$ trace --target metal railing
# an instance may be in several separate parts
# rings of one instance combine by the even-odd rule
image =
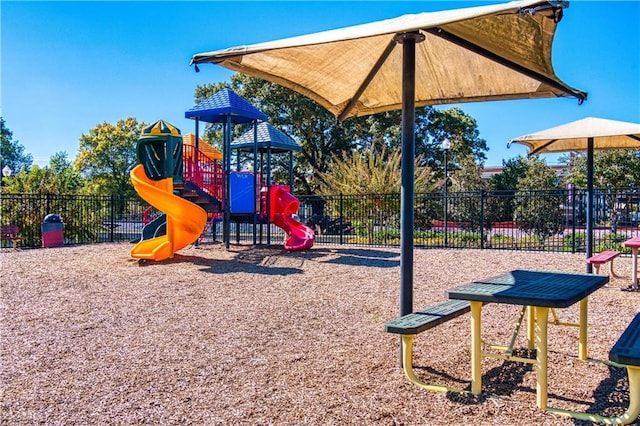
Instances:
[[[416,194],[414,216],[414,245],[427,248],[461,248],[552,251],[561,252],[585,252],[586,194],[584,190],[556,189],[543,191],[508,191],[440,192]],[[159,212],[137,197],[63,195],[43,194],[2,194],[0,223],[18,225],[22,239],[20,247],[41,247],[41,222],[48,213],[58,214],[64,221],[64,245],[133,241],[140,237],[143,226]],[[299,220],[315,230],[317,243],[398,247],[400,242],[400,194],[368,194],[358,195],[300,196]],[[622,241],[639,234],[640,214],[640,188],[595,189],[594,198],[594,252],[615,249],[626,252],[621,246]],[[258,239],[260,243],[280,243],[284,237],[283,231],[272,225],[260,225]],[[253,238],[251,224],[231,224],[231,241],[250,242]],[[199,242],[219,241],[222,235],[219,219],[211,218]]]
[[[574,189],[555,189],[531,191],[485,191],[444,193],[440,192],[416,194],[414,214],[414,244],[419,247],[438,248],[462,248],[553,251],[562,252],[584,252],[586,240],[586,191]],[[300,220],[316,230],[316,242],[386,246],[399,246],[400,234],[400,194],[300,196]],[[612,249],[629,252],[621,247],[621,243],[632,236],[638,235],[640,220],[640,188],[608,188],[594,190],[594,252]]]

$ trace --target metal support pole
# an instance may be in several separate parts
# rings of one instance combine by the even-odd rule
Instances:
[[[444,182],[443,191],[444,195],[443,199],[444,209],[444,246],[447,247],[448,245],[448,160],[447,156],[448,152],[448,149],[444,149]]]
[[[485,190],[481,188],[480,193],[480,225],[479,223],[480,231],[480,244],[481,244],[480,248],[483,249],[485,248],[485,226],[484,228],[485,216],[484,208],[485,202]]]
[[[294,171],[293,164],[293,151],[289,151],[289,181],[290,193],[294,195],[294,180],[293,169]]]
[[[224,209],[223,232],[223,239],[226,249],[230,249],[230,175],[231,161],[230,157],[231,125],[231,116],[227,114],[223,134],[223,153],[224,175],[225,186],[224,189]]]
[[[403,34],[399,41],[403,44],[403,66],[402,91],[403,95],[402,110],[402,148],[401,171],[401,261],[401,268],[400,315],[402,316],[413,312],[413,236],[414,214],[414,185],[415,163],[415,75],[416,41],[423,37],[418,33]]]
[[[272,183],[271,178],[271,170],[272,154],[270,145],[267,149],[267,198],[266,202],[267,218],[267,245],[271,245],[271,213],[272,209],[271,202],[271,187]]]
[[[260,190],[258,186],[258,126],[257,121],[254,121],[254,135],[253,158],[253,185],[254,189],[253,200],[254,205],[253,212],[253,246],[255,247],[257,244],[257,215],[258,207],[255,203],[259,202]]]
[[[195,122],[195,138],[194,145],[197,153],[199,149],[199,117],[196,117]],[[194,161],[197,161],[197,157],[196,160]]]
[[[587,231],[586,248],[586,258],[588,259],[592,256],[593,246],[593,230],[594,226],[593,213],[593,191],[594,193],[593,184],[593,162],[594,142],[592,137],[589,137],[587,141],[587,209],[586,216],[587,222],[586,227]],[[586,269],[587,273],[592,273],[592,264],[586,262]]]

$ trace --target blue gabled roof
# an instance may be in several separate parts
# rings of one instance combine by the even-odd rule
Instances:
[[[301,147],[291,138],[270,124],[265,122],[259,122],[257,128],[258,150],[263,151],[269,148],[274,152],[300,151]],[[232,141],[230,146],[232,150],[252,151],[254,144],[254,131],[252,127],[239,137]]]
[[[226,88],[217,92],[213,95],[197,104],[185,112],[185,118],[197,118],[202,121],[212,123],[225,122],[228,115],[231,116],[231,122],[235,124],[242,123],[248,123],[254,120],[259,120],[266,121],[268,117],[239,95],[230,89]]]

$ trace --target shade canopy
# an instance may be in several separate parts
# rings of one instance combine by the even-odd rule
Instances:
[[[527,146],[530,150],[529,154],[575,151],[586,151],[588,147],[588,139],[593,138],[593,149],[597,150],[606,149],[640,149],[640,124],[597,118],[589,117],[583,119],[534,133],[511,139],[508,144],[517,143]]]
[[[419,106],[477,101],[558,97],[574,97],[583,102],[587,93],[569,87],[555,75],[551,60],[552,39],[568,2],[564,1],[523,0],[501,4],[445,11],[414,14],[367,24],[269,42],[197,54],[192,57],[191,64],[211,63],[280,84],[309,97],[334,114],[339,120],[391,110],[402,109],[402,137],[400,271],[400,312],[403,316],[413,311],[413,249],[415,157],[415,107]]]
[[[272,125],[265,122],[261,122],[257,124],[257,145],[258,151],[264,151],[269,149],[275,153],[296,151],[300,151],[301,147],[294,140]],[[231,150],[253,151],[254,147],[254,130],[250,129],[231,142]]]
[[[392,19],[274,41],[196,54],[192,57],[191,64],[213,63],[283,85],[311,98],[341,119],[402,108],[402,50],[398,45],[406,34],[416,33],[420,40],[416,45],[415,106],[478,101],[530,98],[574,97],[584,101],[586,93],[567,86],[555,75],[551,60],[551,48],[556,26],[569,2],[556,1],[524,0],[501,4],[406,15]]]
[[[593,249],[593,200],[594,196],[593,181],[593,154],[595,149],[616,149],[625,148],[640,149],[640,124],[590,117],[530,134],[511,139],[508,144],[517,143],[528,146],[530,150],[529,155],[544,153],[575,151],[587,151],[587,182],[586,231],[587,235],[586,248],[586,258],[592,257]],[[587,272],[592,272],[592,265],[587,262]]]

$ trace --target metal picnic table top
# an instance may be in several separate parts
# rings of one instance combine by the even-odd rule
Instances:
[[[604,286],[609,280],[608,276],[590,274],[544,271],[514,270],[500,275],[482,279],[447,290],[447,296],[451,299],[499,303],[556,308],[566,308],[583,299],[599,288]]]

